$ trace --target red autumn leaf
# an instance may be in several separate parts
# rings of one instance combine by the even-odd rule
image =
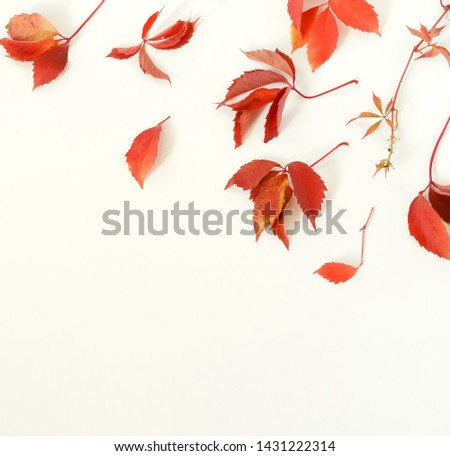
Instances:
[[[436,45],[432,45],[430,49],[417,58],[419,59],[428,58],[432,58],[441,55],[446,59],[450,67],[450,52],[444,47]]]
[[[131,173],[142,189],[143,188],[144,182],[157,157],[160,137],[163,123],[168,120],[168,118],[151,128],[139,134],[134,140],[130,149],[125,156]]]
[[[290,87],[285,88],[280,90],[278,94],[274,100],[270,108],[266,119],[265,128],[265,137],[264,142],[266,143],[277,137],[279,133],[279,129],[282,119],[283,112],[287,98],[290,92]]]
[[[287,167],[293,184],[293,188],[296,199],[302,210],[306,214],[314,229],[316,229],[316,225],[315,221],[322,206],[322,203],[325,196],[326,187],[320,176],[308,165],[298,161],[290,163]]]
[[[450,185],[440,185],[435,183],[431,183],[429,190],[429,199],[432,206],[443,220],[450,224]]]
[[[242,100],[233,104],[226,105],[236,111],[253,110],[262,108],[268,104],[274,101],[282,89],[273,89],[259,88],[254,91]]]
[[[318,15],[320,7],[314,7],[304,12],[303,15],[300,30],[293,26],[291,28],[291,35],[292,51],[302,47],[309,42],[309,39],[312,27]]]
[[[244,136],[255,120],[258,115],[261,111],[261,109],[255,109],[248,111],[238,111],[235,116],[234,123],[234,134],[235,148],[242,146]]]
[[[437,255],[446,259],[450,259],[450,237],[445,226],[437,213],[426,199],[420,193],[413,201],[410,207],[408,217],[408,221],[410,233],[418,242],[423,247],[427,250]]]
[[[304,0],[288,0],[288,12],[290,16],[294,26],[297,30],[300,30],[302,19]]]
[[[136,46],[125,48],[113,48],[110,54],[106,56],[109,57],[121,60],[128,59],[132,57],[138,53],[141,49],[142,45],[138,45]]]
[[[166,80],[170,82],[169,76],[158,68],[153,62],[148,55],[144,46],[143,45],[139,53],[139,63],[142,70],[145,74],[148,74],[156,78]]]
[[[64,70],[67,64],[68,58],[69,44],[66,42],[51,48],[36,58],[33,64],[34,89],[50,82],[57,78]]]
[[[142,39],[145,39],[147,36],[152,27],[158,18],[162,10],[161,10],[157,12],[156,12],[150,16],[144,25],[142,31]]]
[[[34,42],[30,41],[20,41],[8,39],[0,39],[0,45],[2,45],[8,53],[10,57],[16,60],[24,62],[25,61],[32,61],[45,52],[49,49],[57,45],[57,41],[51,39]]]
[[[439,36],[442,31],[445,27],[446,26],[441,26],[443,27],[433,27],[429,32],[430,38],[433,39]]]
[[[156,49],[169,50],[177,49],[187,44],[194,34],[195,26],[198,20],[192,21],[178,21],[173,25],[159,34],[149,39],[149,44]]]
[[[281,167],[278,163],[268,160],[254,160],[242,166],[236,174],[230,179],[225,188],[226,190],[233,185],[235,185],[245,190],[252,189],[257,186],[266,175],[275,167]]]
[[[335,17],[329,8],[327,8],[320,13],[314,22],[309,33],[308,46],[308,59],[313,72],[329,59],[337,47],[338,37],[338,29]]]
[[[364,0],[330,0],[329,5],[336,16],[346,25],[365,32],[370,32],[380,34],[379,27],[378,16],[372,5],[371,5]]]
[[[346,282],[352,278],[357,272],[359,268],[343,263],[330,262],[325,264],[316,271],[314,272],[320,275],[325,279],[333,283],[337,284]]]
[[[288,175],[284,173],[272,177],[264,181],[254,201],[255,207],[254,221],[256,238],[257,240],[266,226],[271,225],[276,221],[277,221],[283,209],[285,201],[285,193],[289,183]]]
[[[220,106],[226,103],[230,100],[236,97],[255,89],[274,83],[282,83],[289,84],[286,78],[281,74],[271,70],[254,70],[245,72],[239,77],[233,80],[233,82],[229,88],[225,99],[218,105]]]
[[[252,187],[250,193],[250,200],[255,201],[255,200],[259,193],[261,189],[261,188],[267,180],[275,176],[281,172],[281,170],[272,170],[267,173],[256,186]]]
[[[245,52],[244,53],[247,57],[251,59],[268,65],[285,73],[295,80],[295,67],[292,59],[277,49],[275,51],[265,50],[260,50]]]
[[[36,13],[31,14],[23,14],[14,16],[7,25],[6,29],[12,40],[37,42],[50,39],[59,34],[55,27],[44,17]]]

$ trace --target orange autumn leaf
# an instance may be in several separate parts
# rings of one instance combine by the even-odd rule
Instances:
[[[352,278],[357,272],[360,268],[343,263],[331,262],[325,264],[318,269],[315,273],[320,275],[325,279],[333,283],[337,284],[346,282]]]
[[[131,173],[142,189],[143,188],[146,177],[154,164],[157,157],[162,125],[170,118],[167,118],[157,125],[139,134],[134,140],[130,149],[125,156]]]
[[[14,16],[7,25],[6,29],[9,35],[13,40],[22,41],[41,41],[50,39],[60,34],[56,29],[46,18],[39,14],[34,13],[32,14],[23,14]]]
[[[63,72],[66,67],[68,59],[69,44],[66,42],[51,48],[39,56],[34,60],[33,67],[34,89],[45,84],[47,84],[55,79]]]

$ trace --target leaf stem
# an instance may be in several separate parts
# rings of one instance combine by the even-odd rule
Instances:
[[[450,116],[449,116],[441,133],[436,143],[432,154],[430,159],[429,168],[429,184],[430,186],[433,182],[432,172],[433,168],[433,164],[437,153],[441,142],[443,138],[450,123]]]
[[[106,0],[102,0],[98,6],[95,9],[79,27],[71,36],[67,38],[68,43],[69,42],[78,35],[78,34],[87,24],[104,4]]]
[[[375,209],[373,206],[366,221],[362,228],[359,230],[362,232],[362,236],[361,251],[360,263],[358,267],[359,269],[363,264],[365,247],[366,235],[366,231],[373,214]]]
[[[391,131],[389,149],[389,155],[387,160],[390,161],[394,151],[394,144],[396,139],[395,132],[398,126],[398,122],[396,122],[396,117],[398,113],[396,106],[397,101],[403,84],[407,73],[412,62],[415,54],[420,48],[420,46],[426,41],[422,39],[415,45],[410,54],[407,62],[402,73],[400,80],[398,84],[393,99],[392,97],[391,116]],[[444,11],[433,25],[430,30],[438,26],[441,21],[445,18],[447,13],[449,10],[449,6],[444,6],[442,0],[441,1],[441,5],[444,9]]]
[[[323,160],[329,156],[333,153],[339,148],[343,146],[347,146],[351,145],[347,142],[342,142],[339,144],[330,151],[320,158],[310,166],[313,167],[320,163]]]
[[[296,87],[292,86],[292,90],[293,90],[299,95],[303,98],[308,99],[312,99],[317,98],[335,91],[348,85],[353,84],[357,84],[360,82],[357,80],[352,80],[333,88],[321,93],[314,95],[306,95],[299,91]]]

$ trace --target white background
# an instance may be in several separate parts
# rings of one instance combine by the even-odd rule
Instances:
[[[408,205],[427,182],[427,164],[435,141],[447,117],[450,100],[447,63],[441,58],[415,63],[399,99],[400,125],[394,173],[373,179],[374,164],[386,155],[386,130],[360,142],[368,123],[362,121],[346,128],[345,121],[371,106],[372,89],[386,101],[392,94],[415,39],[404,26],[431,25],[440,13],[439,1],[372,0],[380,16],[383,38],[343,28],[337,53],[313,75],[307,66],[304,49],[294,53],[300,90],[314,94],[356,77],[362,82],[315,101],[289,98],[279,138],[264,146],[261,119],[238,151],[233,149],[231,111],[214,109],[232,80],[244,70],[263,67],[246,59],[239,49],[289,49],[289,21],[284,0],[108,1],[72,44],[67,71],[52,84],[32,92],[31,66],[1,57],[0,270],[0,433],[5,434],[160,434],[183,435],[342,434],[433,435],[450,433],[450,335],[449,264],[420,248],[407,230]],[[316,168],[327,184],[335,208],[349,209],[342,221],[350,235],[293,236],[289,253],[276,238],[264,234],[257,244],[249,236],[102,236],[102,213],[109,209],[121,209],[125,200],[142,211],[170,209],[177,200],[185,207],[192,200],[200,210],[250,209],[248,195],[236,188],[223,192],[224,184],[241,165],[256,158],[312,162],[343,139],[353,143]],[[160,30],[180,18],[203,16],[191,44],[177,51],[153,51],[155,61],[171,75],[173,86],[142,74],[135,59],[123,62],[103,58],[115,46],[138,44],[143,21],[166,2],[165,9],[156,26]],[[0,4],[0,21],[5,25],[13,14],[41,12],[65,35],[70,35],[96,5],[97,1],[19,0]],[[142,191],[129,174],[124,158],[134,136],[170,115],[172,119],[164,127],[159,160]],[[350,283],[334,287],[311,273],[325,261],[359,262],[360,228],[373,204],[377,209],[368,233],[365,266]],[[436,163],[438,181],[450,183],[448,135]],[[442,34],[442,43],[450,44],[449,31]]]

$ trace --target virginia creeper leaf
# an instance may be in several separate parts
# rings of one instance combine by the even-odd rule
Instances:
[[[432,206],[443,220],[450,224],[450,185],[442,185],[431,183],[429,190],[429,199]]]
[[[271,225],[278,220],[279,216],[283,209],[285,201],[285,191],[289,184],[289,180],[287,174],[283,173],[272,177],[269,179],[265,180],[259,192],[254,201],[255,207],[254,221],[256,238],[257,240],[266,226]]]
[[[162,10],[156,12],[150,16],[146,22],[143,27],[142,34],[142,39],[145,39],[147,36],[152,27],[158,18]]]
[[[130,149],[125,156],[131,173],[142,189],[145,182],[144,181],[157,158],[159,142],[163,124],[168,120],[168,118],[151,128],[139,134],[134,140]]]
[[[218,106],[222,105],[234,98],[252,90],[274,83],[282,83],[289,84],[285,76],[277,72],[270,70],[254,70],[245,72],[239,77],[233,80],[233,82],[229,88],[225,99]]]
[[[251,126],[262,109],[256,109],[244,111],[238,111],[235,116],[234,123],[234,133],[235,149],[241,146],[243,142],[243,139],[248,130]]]
[[[445,226],[437,213],[430,204],[420,193],[412,202],[409,210],[408,219],[410,234],[417,240],[419,244],[427,250],[437,255],[446,259],[450,259],[450,237]]]
[[[143,72],[152,76],[156,78],[166,80],[170,82],[169,76],[158,68],[153,62],[148,55],[144,46],[143,45],[139,53],[139,60],[140,66]]]
[[[275,51],[265,50],[260,50],[245,52],[244,53],[247,57],[251,59],[259,62],[264,63],[285,73],[290,76],[294,81],[295,77],[295,67],[293,63],[292,59],[277,49]]]
[[[299,31],[294,25],[291,28],[291,34],[292,52],[299,48],[303,47],[309,40],[310,33],[313,25],[318,15],[320,7],[314,7],[307,10],[303,13],[301,26]]]
[[[288,12],[291,18],[294,27],[298,30],[300,30],[302,19],[304,0],[288,0]]]
[[[32,61],[45,52],[49,49],[57,45],[57,41],[51,39],[34,42],[28,41],[20,41],[8,39],[0,39],[0,43],[5,49],[8,53],[10,57],[16,60],[24,62],[25,61]]]
[[[59,33],[51,23],[45,18],[39,14],[34,13],[32,14],[23,14],[14,16],[7,25],[6,29],[9,35],[13,40],[24,41],[41,41],[50,39],[59,34]]]
[[[106,56],[109,57],[121,60],[128,59],[132,57],[138,53],[141,49],[142,45],[137,45],[139,46],[135,46],[126,48],[113,48],[110,54]]]
[[[231,108],[236,111],[251,110],[260,109],[272,102],[273,102],[282,89],[272,89],[260,88],[255,90],[244,99],[236,103],[227,105]]]
[[[336,20],[329,7],[320,13],[314,22],[309,33],[308,46],[308,59],[313,72],[329,59],[337,47],[338,35],[338,29]]]
[[[172,26],[149,40],[152,47],[163,50],[170,50],[177,49],[187,44],[193,36],[197,20],[195,21],[178,21]]]
[[[362,139],[363,139],[375,132],[378,129],[382,122],[382,120],[381,120],[377,122],[370,127],[369,128],[364,135]]]
[[[280,90],[273,102],[271,106],[267,115],[265,126],[265,137],[264,142],[266,143],[277,137],[279,133],[279,129],[282,119],[283,112],[287,98],[290,92],[290,88],[287,87]]]
[[[378,16],[372,5],[371,5],[364,0],[330,0],[329,3],[330,7],[336,16],[346,25],[365,32],[370,32],[380,34],[379,27]]]
[[[50,82],[57,78],[64,70],[67,64],[68,58],[69,44],[66,42],[53,47],[52,47],[35,59],[33,65],[34,89]]]
[[[325,264],[318,269],[315,273],[321,275],[325,279],[333,283],[337,284],[346,282],[352,278],[357,272],[359,268],[343,263],[331,262]]]
[[[245,190],[251,189],[257,186],[264,177],[276,166],[280,167],[279,163],[269,160],[254,160],[246,164],[241,167],[228,182],[225,188],[227,189],[233,185],[235,185]]]
[[[293,188],[296,199],[302,210],[306,214],[314,229],[316,229],[316,225],[315,221],[322,206],[322,203],[325,196],[326,187],[320,176],[308,165],[298,161],[290,163],[287,167],[293,184]]]

